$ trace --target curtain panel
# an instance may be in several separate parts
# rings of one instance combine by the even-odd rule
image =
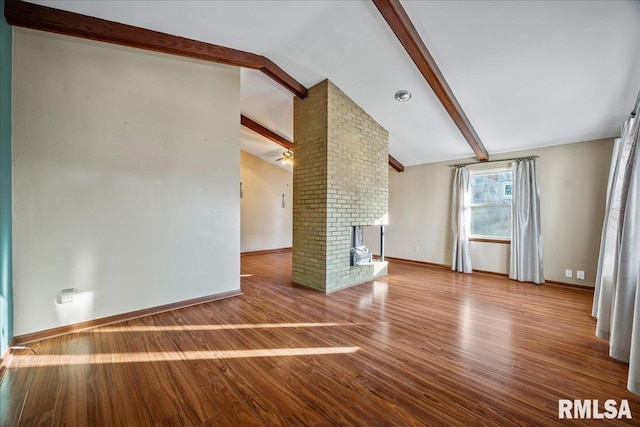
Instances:
[[[615,359],[629,363],[628,390],[640,395],[640,294],[637,290],[640,285],[640,152],[638,148],[638,118],[631,118],[623,125],[622,136],[614,145],[600,251],[596,280],[592,313],[597,318],[596,336],[609,340],[610,349],[609,354]]]
[[[514,280],[539,284],[544,283],[540,210],[540,198],[537,180],[535,158],[517,159],[512,165],[513,184],[512,207],[512,220],[510,266],[509,277]]]
[[[610,317],[611,294],[613,287],[613,272],[616,268],[614,262],[615,256],[611,256],[612,251],[617,251],[618,234],[617,227],[621,213],[619,205],[623,197],[614,197],[614,189],[617,184],[618,176],[618,171],[621,161],[621,153],[622,147],[621,138],[616,138],[614,142],[607,187],[605,213],[601,237],[598,263],[595,283],[594,296],[594,300],[592,308],[592,316],[597,318],[599,313],[603,313],[603,318],[600,332],[596,328],[596,335],[608,340],[609,334],[609,325],[604,323],[604,319]],[[618,204],[617,208],[612,209],[612,203]]]
[[[452,216],[451,221],[453,242],[452,249],[452,270],[465,273],[471,273],[472,269],[469,239],[471,232],[471,215],[470,211],[471,199],[469,170],[465,167],[456,167],[455,172],[452,195]]]

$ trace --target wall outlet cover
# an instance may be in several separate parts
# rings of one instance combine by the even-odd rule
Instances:
[[[572,270],[568,269],[566,269],[565,272],[565,277],[567,278],[571,278],[573,277],[572,272]]]
[[[580,280],[584,280],[585,278],[585,272],[580,270],[577,270],[576,273],[576,278]]]

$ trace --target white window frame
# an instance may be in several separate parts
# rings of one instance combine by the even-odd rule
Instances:
[[[509,166],[504,166],[500,167],[478,169],[469,171],[470,175],[470,188],[471,186],[471,181],[474,176],[489,175],[494,175],[512,172],[512,168]],[[511,237],[500,236],[480,235],[470,234],[470,241],[494,241],[502,243],[511,243]],[[487,203],[475,204],[471,201],[470,208],[470,214],[472,219],[473,212],[471,208],[481,206],[490,206],[505,205],[503,204],[495,204]],[[508,205],[511,206],[511,201]]]

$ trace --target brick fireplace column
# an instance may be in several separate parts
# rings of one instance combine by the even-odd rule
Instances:
[[[387,274],[387,262],[375,262],[368,265],[350,266],[351,226],[386,225],[388,208],[388,132],[330,81],[325,80],[310,89],[307,99],[294,99],[294,130],[295,152],[293,178],[293,282],[327,293],[370,280]]]

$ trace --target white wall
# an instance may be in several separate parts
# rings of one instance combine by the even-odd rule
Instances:
[[[287,248],[292,247],[292,173],[258,158],[242,150],[241,155],[241,180],[243,184],[244,196],[241,201],[241,251],[245,252],[274,249]],[[285,208],[282,208],[282,194],[285,194]]]
[[[213,294],[239,289],[239,118],[240,82],[238,69],[23,29],[14,29],[13,69],[14,283],[14,326],[16,335]],[[76,288],[75,302],[56,305],[56,294],[64,288]]]
[[[545,279],[588,286],[594,285],[605,204],[606,190],[613,140],[608,139],[495,155],[492,159],[506,158],[529,155],[539,155],[537,162],[538,179],[541,196],[541,215],[544,255]],[[389,225],[386,230],[386,256],[396,257],[446,265],[451,265],[450,202],[453,173],[450,164],[472,162],[473,158],[408,167],[402,173],[390,172]],[[509,273],[509,244],[471,242],[473,269]],[[575,280],[575,273],[577,269],[586,271],[585,280]],[[574,277],[570,279],[564,277],[565,268],[574,270]],[[498,162],[492,166],[505,165]]]

